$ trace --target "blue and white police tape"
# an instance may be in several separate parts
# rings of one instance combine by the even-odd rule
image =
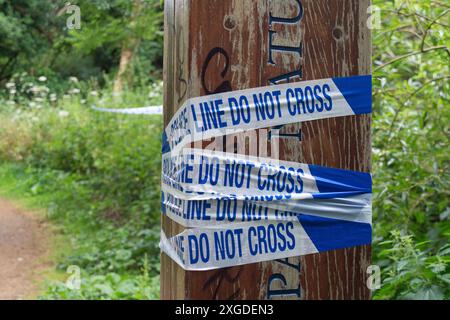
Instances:
[[[372,182],[371,175],[367,173],[317,166],[266,158],[241,155],[201,149],[186,149],[176,156],[169,153],[163,155],[162,174],[162,186],[165,191],[185,200],[202,200],[216,198],[230,198],[244,200],[251,198],[257,200],[309,199],[314,198],[331,198],[342,197],[372,192]]]
[[[371,244],[371,224],[309,215],[299,214],[296,221],[262,221],[240,224],[231,224],[226,227],[212,228],[200,228],[188,229],[181,233],[168,239],[162,231],[160,248],[185,270],[207,270],[298,256],[367,244]]]
[[[162,213],[184,226],[194,227],[168,239],[162,231],[160,248],[186,270],[204,270],[302,255],[371,243],[371,201],[372,183],[370,174],[285,161],[191,148],[193,142],[245,131],[307,121],[371,113],[371,75],[341,78],[333,78],[272,86],[218,94],[190,99],[186,101],[172,119],[163,134]]]
[[[194,227],[219,228],[225,225],[256,221],[256,222],[263,221],[296,221],[299,215],[308,215],[327,218],[371,224],[372,215],[371,204],[371,194],[364,194],[342,198],[322,199],[308,199],[302,200],[292,199],[280,201],[266,201],[242,200],[226,198],[220,199],[196,200],[183,200],[169,193],[163,191],[161,196],[162,198],[162,213],[174,221],[183,226],[192,228]]]
[[[223,135],[230,131],[236,133],[251,129],[256,129],[314,120],[345,116],[371,113],[372,96],[371,91],[371,75],[333,78],[284,84],[216,94],[188,99],[179,109],[167,126],[163,135],[163,153],[170,152],[177,153],[178,149],[193,142]]]

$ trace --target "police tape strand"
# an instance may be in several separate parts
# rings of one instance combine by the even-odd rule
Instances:
[[[330,218],[325,218],[303,214],[297,216],[297,221],[258,221],[242,224],[233,224],[220,228],[201,228],[187,229],[178,235],[168,238],[162,230],[160,248],[185,270],[206,270],[292,257],[367,244],[371,244],[371,224],[362,223]]]
[[[320,217],[371,224],[371,194],[363,194],[344,198],[322,199],[310,199],[302,200],[292,199],[280,201],[262,201],[227,199],[189,200],[183,200],[167,192],[163,188],[162,197],[162,213],[183,226],[191,228],[198,227],[214,228],[223,227],[230,224],[235,224],[256,221],[295,221],[300,214],[305,214]]]
[[[371,85],[371,75],[337,78],[333,78],[284,84],[223,93],[193,98],[186,100],[170,121],[163,133],[163,153],[170,152],[177,154],[181,148],[195,141],[203,140],[231,133],[237,133],[245,131],[307,121],[352,115],[367,114],[371,113],[372,107]]]
[[[332,198],[372,192],[371,174],[347,170],[337,169],[260,157],[248,156],[201,149],[184,149],[179,156],[169,157],[170,153],[164,154],[162,168],[162,184],[173,194],[185,199],[196,200],[208,199],[212,197],[245,199],[249,196],[256,197],[261,200],[303,199],[318,198]]]
[[[136,108],[125,108],[121,109],[103,108],[99,108],[94,105],[90,107],[96,111],[110,113],[125,114],[146,115],[162,115],[163,113],[163,107],[161,106],[152,106]]]
[[[371,243],[371,202],[372,182],[371,175],[367,173],[337,169],[260,157],[254,157],[215,151],[191,148],[192,143],[213,138],[246,131],[314,120],[371,113],[371,75],[306,81],[210,95],[186,100],[163,131],[162,202],[162,214],[190,229],[168,238],[162,230],[160,248],[185,270],[205,270],[309,254]]]

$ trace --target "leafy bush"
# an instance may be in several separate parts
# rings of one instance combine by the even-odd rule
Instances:
[[[382,289],[375,293],[376,299],[408,298],[450,299],[449,249],[448,242],[450,234],[449,205],[450,156],[448,151],[449,133],[448,120],[450,116],[450,50],[444,45],[450,41],[450,29],[447,24],[449,11],[445,4],[435,1],[374,1],[380,8],[383,19],[381,29],[374,31],[374,123],[373,127],[374,221],[374,262],[382,267]]]
[[[110,273],[103,275],[97,275],[85,277],[83,273],[81,276],[80,288],[69,289],[65,283],[59,282],[50,283],[46,294],[40,298],[45,299],[87,299],[91,300],[108,299],[137,299],[141,300],[156,299],[159,297],[159,276],[150,278],[147,268],[148,264],[144,264],[141,275],[137,276],[131,276],[126,274]]]
[[[4,164],[2,175],[14,176],[20,190],[34,197],[43,198],[41,205],[47,207],[49,217],[65,226],[62,230],[70,240],[72,248],[61,260],[57,268],[63,272],[71,265],[79,266],[83,272],[81,292],[72,292],[62,283],[51,283],[45,298],[157,298],[157,277],[159,273],[159,225],[160,141],[162,121],[160,116],[145,117],[110,114],[91,110],[82,95],[86,93],[81,91],[59,99],[55,105],[48,99],[43,99],[41,107],[15,104],[3,109],[0,115],[0,159]],[[142,96],[141,92],[128,93],[130,101],[146,100],[151,103],[160,103],[161,85],[157,84],[146,89],[151,92],[152,99],[148,94]],[[103,106],[111,107],[106,101],[116,101],[108,89],[91,98]],[[19,98],[32,102],[36,98],[32,96]],[[142,269],[145,265],[146,278],[142,278]],[[119,107],[125,104],[118,102]]]

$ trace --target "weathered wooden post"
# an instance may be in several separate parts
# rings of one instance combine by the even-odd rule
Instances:
[[[215,92],[236,90],[294,81],[371,74],[371,48],[370,31],[367,26],[369,0],[165,0],[165,42],[164,81],[165,85],[164,120],[166,125],[176,111],[186,99]],[[163,253],[161,257],[161,299],[370,299],[370,292],[366,285],[367,274],[366,270],[371,261],[370,246],[366,245],[304,256],[209,271],[185,271]],[[284,126],[283,133],[297,133],[301,128],[302,140],[279,138],[280,159],[338,168],[369,172],[371,148],[370,131],[371,115],[359,115],[320,120]],[[181,232],[183,227],[163,216],[162,228],[168,236]]]

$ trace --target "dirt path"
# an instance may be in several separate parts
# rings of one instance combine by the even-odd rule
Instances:
[[[0,198],[0,300],[5,299],[23,299],[32,298],[37,292],[37,285],[42,273],[48,266],[46,262],[49,252],[49,229],[44,222],[37,215],[18,208],[9,201]]]

